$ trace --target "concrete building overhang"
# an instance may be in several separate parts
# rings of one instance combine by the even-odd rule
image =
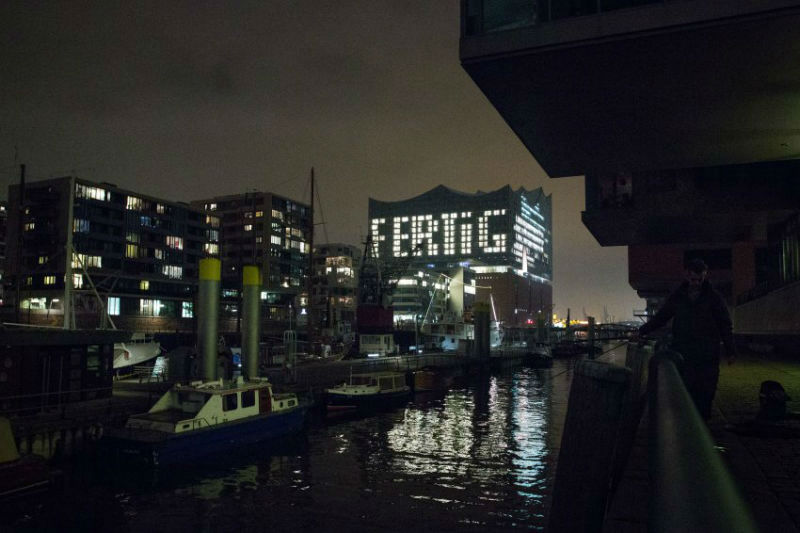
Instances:
[[[663,214],[659,215],[610,208],[581,212],[583,223],[601,246],[627,246],[641,244],[676,244],[729,243],[738,241],[766,239],[766,229],[768,225],[782,221],[793,212],[789,210],[775,210],[767,212],[713,213],[699,213],[691,215],[679,214],[672,216]]]
[[[665,2],[494,32],[462,32],[461,64],[544,169],[552,178],[597,172],[638,171],[666,168],[701,167],[800,158],[800,41],[796,38],[800,20],[800,1],[773,0]]]

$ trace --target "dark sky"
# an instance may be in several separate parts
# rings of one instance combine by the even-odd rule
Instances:
[[[579,220],[583,202],[583,177],[550,180],[461,68],[458,55],[459,0],[283,0],[212,2],[170,0],[166,2],[3,2],[0,10],[0,185],[5,199],[8,185],[18,179],[17,163],[26,163],[29,180],[70,174],[177,201],[261,189],[308,201],[308,174],[315,167],[325,222],[314,239],[357,243],[367,228],[367,199],[402,200],[441,184],[464,191],[493,190],[503,185],[540,187],[554,198],[554,300],[559,316],[570,306],[574,317],[586,312],[602,318],[603,306],[619,320],[644,305],[627,283],[626,247],[601,248]]]

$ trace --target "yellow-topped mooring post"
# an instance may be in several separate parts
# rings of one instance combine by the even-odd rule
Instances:
[[[242,341],[242,352],[243,364],[248,378],[258,377],[258,366],[260,331],[260,304],[261,274],[258,266],[246,265],[243,269],[243,302]]]
[[[199,272],[198,312],[198,337],[197,341],[198,353],[202,358],[203,380],[217,380],[218,336],[218,315],[221,284],[221,263],[219,259],[213,258],[200,259]]]

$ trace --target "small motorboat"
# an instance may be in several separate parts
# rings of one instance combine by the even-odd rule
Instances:
[[[297,431],[303,426],[307,404],[299,401],[295,394],[275,394],[266,378],[244,381],[241,377],[229,383],[221,380],[208,382],[196,381],[186,385],[177,384],[164,394],[148,412],[131,416],[123,429],[108,429],[103,439],[108,448],[123,456],[140,459],[155,466],[188,461],[195,458],[243,445],[278,438]]]
[[[411,388],[407,385],[405,373],[400,372],[387,371],[382,372],[351,374],[349,380],[326,390],[326,408],[329,413],[346,410],[365,410],[399,406],[407,402],[411,394]]]

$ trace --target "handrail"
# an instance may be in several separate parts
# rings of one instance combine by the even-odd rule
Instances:
[[[676,365],[682,362],[682,356],[675,351],[663,350],[655,355],[650,363],[648,461],[652,484],[651,488],[648,530],[654,532],[694,531],[725,532],[758,532],[748,507],[742,498],[733,479],[716,449],[708,428],[701,417],[684,385]]]

